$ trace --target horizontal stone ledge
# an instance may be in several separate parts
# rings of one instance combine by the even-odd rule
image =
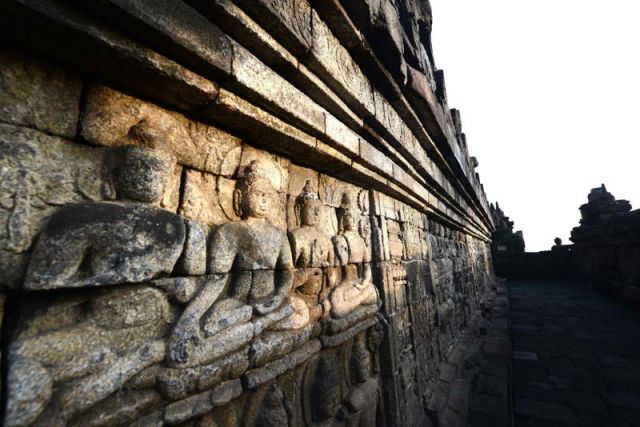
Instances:
[[[313,134],[321,135],[326,133],[326,118],[327,114],[324,109],[312,100],[305,94],[261,61],[253,54],[238,43],[233,42],[234,57],[233,62],[233,79],[224,84],[241,94],[250,98],[258,98],[265,107],[281,116],[285,116],[299,127]]]
[[[235,0],[242,8],[258,22],[270,22],[269,28],[276,38],[284,41],[285,47],[297,56],[301,56],[309,52],[312,48],[313,43],[312,36],[312,10],[310,6],[306,1],[284,0]]]
[[[332,88],[341,96],[338,97],[316,77],[309,73],[303,65],[239,7],[227,2],[213,2],[198,0],[192,0],[191,4],[215,23],[221,26],[264,61],[268,67],[284,75],[299,87],[316,94],[312,99],[346,122],[351,127],[359,127],[361,122],[340,99],[361,99],[363,95],[348,89],[349,81],[334,81]],[[316,58],[308,65],[314,65],[313,70],[320,73],[325,80],[335,78],[334,74],[345,76],[356,74],[359,82],[369,83],[355,63],[343,70],[338,57],[347,62],[354,61],[313,12],[314,19],[317,23],[314,28],[322,28],[326,30],[320,34],[312,33],[317,45],[324,46],[323,55],[302,57],[300,59],[308,62],[309,57]],[[405,140],[416,141],[404,151],[413,164],[428,175],[429,171],[421,168],[428,164],[428,158],[415,138],[390,105],[386,104],[389,112],[393,112],[394,124],[393,129],[406,129],[387,136],[402,145]],[[272,31],[274,26],[282,29],[288,26],[280,27],[281,23],[272,21],[272,12],[260,13],[255,11],[268,11],[270,6],[259,2],[252,6],[242,3],[243,8],[252,10],[262,24]],[[363,109],[356,108],[360,113],[373,118],[377,116],[380,108]],[[282,109],[281,104],[263,94],[263,98],[268,101],[271,108]],[[234,87],[234,91],[248,95],[242,91],[250,88],[250,81],[244,79],[245,87]],[[289,115],[293,111],[304,111],[306,108],[288,108]],[[279,82],[275,75],[271,75],[269,81]],[[377,125],[380,131],[385,132],[385,126]],[[331,123],[331,115],[327,114],[326,122]],[[289,9],[285,8],[278,13],[289,13]],[[304,127],[309,123],[297,122]],[[327,125],[327,135],[332,130]],[[287,20],[288,15],[278,17]],[[305,6],[306,1],[297,2]],[[244,28],[250,28],[248,35]],[[415,154],[423,154],[414,159]],[[293,99],[306,99],[298,96]],[[228,21],[232,21],[235,25],[231,25]],[[361,87],[363,83],[354,86]],[[354,102],[348,102],[352,107]],[[332,69],[331,63],[336,64]],[[316,45],[312,45],[312,52]]]
[[[293,159],[302,166],[317,168],[323,172],[331,174],[359,185],[369,186],[394,196],[399,197],[423,212],[428,203],[411,195],[396,184],[391,182],[358,164],[340,152],[293,126],[282,121],[271,114],[252,104],[234,94],[223,89],[215,103],[199,113],[206,120],[224,124],[225,127],[257,145]],[[463,228],[462,224],[451,218],[446,218],[447,213],[443,211],[440,215],[457,228]],[[475,231],[471,234],[477,235]]]
[[[93,43],[100,44],[105,51],[103,57],[111,57],[114,62],[118,62],[117,58],[123,59],[122,53],[137,54],[133,59],[144,61],[152,57],[163,58],[129,41],[117,34],[102,27],[78,11],[70,10],[66,6],[51,0],[36,4],[35,0],[16,0],[11,3],[18,10],[11,13],[26,21],[40,20],[44,22],[39,27],[42,33],[51,32],[58,25],[61,30],[56,32],[58,38],[64,38],[65,43],[70,46],[69,50],[56,50],[46,44],[37,48],[43,49],[63,60],[75,61],[84,69],[109,78],[114,78],[114,70],[109,66],[117,64],[108,63],[103,69],[104,62],[97,61],[80,63],[82,46]],[[151,97],[157,97],[170,103],[179,109],[193,111],[202,105],[184,105],[179,99],[165,93],[160,93],[156,87],[147,86],[148,77],[156,78],[161,69],[153,68],[157,63],[142,63],[150,68],[141,70],[137,79],[130,79],[115,73],[119,84],[134,86],[133,92],[146,94]],[[218,90],[215,84],[195,75],[164,58],[166,64],[172,65],[174,70],[184,72],[178,76],[162,75],[168,78],[183,76],[193,77],[204,85],[208,85],[211,90],[208,101],[214,97]],[[385,179],[374,173],[363,174],[356,173],[361,182],[384,184]],[[311,136],[313,146],[320,147],[321,154],[335,150],[320,144]],[[334,136],[333,142],[336,143],[335,139],[341,139],[340,132],[351,134],[348,128],[335,124],[342,130],[336,133],[332,131]],[[335,163],[334,158],[326,166],[337,172],[346,170]],[[341,147],[343,152],[355,156],[354,150],[359,151],[359,140],[358,147],[352,144],[350,152],[348,147]],[[348,157],[336,156],[342,159],[344,165],[350,166],[352,162]],[[69,40],[74,34],[80,38],[80,43]],[[31,39],[30,45],[35,48],[35,40]],[[282,143],[274,141],[282,151]],[[300,152],[299,146],[294,151]],[[206,114],[206,109],[200,113]],[[351,138],[356,142],[355,136]]]
[[[58,0],[6,0],[0,7],[1,32],[8,41],[58,61],[70,64],[84,71],[93,73],[106,81],[111,82],[134,93],[184,111],[198,110],[210,103],[218,94],[218,86],[161,55],[129,39],[107,27],[102,23]]]
[[[148,0],[98,0],[92,1],[66,0],[74,5],[99,19],[108,23],[124,33],[142,42],[162,54],[173,59],[192,70],[214,80],[220,80],[230,76],[232,68],[233,53],[230,39],[218,28],[191,7],[182,1]]]
[[[362,126],[362,120],[354,113],[350,109],[341,98],[329,88],[326,84],[273,37],[237,5],[228,1],[188,0],[191,5],[240,44],[259,57],[266,65],[285,78],[349,127],[357,129]]]
[[[311,0],[320,15],[344,44],[349,47],[349,51],[354,57],[360,66],[369,71],[371,76],[376,76],[375,85],[398,110],[403,119],[420,140],[426,150],[430,152],[435,144],[423,126],[428,125],[437,127],[429,130],[435,134],[436,139],[447,138],[444,113],[440,107],[431,111],[434,120],[424,122],[418,117],[406,98],[405,94],[394,78],[381,63],[369,45],[367,40],[360,34],[348,15],[337,0],[319,2],[318,0]],[[474,190],[476,199],[474,204],[477,209],[481,206],[487,207],[481,202],[482,197]],[[446,164],[445,157],[441,156],[435,160],[442,165]],[[490,224],[488,212],[483,212],[484,219]],[[461,184],[467,190],[474,189],[468,182],[467,185]],[[452,149],[448,141],[445,148]],[[435,153],[440,153],[436,148]],[[428,106],[433,109],[432,105]]]

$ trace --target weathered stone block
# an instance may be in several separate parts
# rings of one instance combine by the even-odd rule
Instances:
[[[233,75],[242,89],[261,99],[261,103],[266,104],[269,108],[287,116],[305,129],[323,133],[325,125],[324,109],[320,107],[305,94],[268,67],[251,53],[239,44],[234,43]]]
[[[205,414],[214,408],[222,405],[228,402],[242,393],[242,386],[240,380],[231,380],[217,386],[214,390],[205,392],[168,405],[165,410],[164,417],[164,421],[169,424],[177,424]]]
[[[190,110],[202,108],[213,100],[219,91],[217,85],[186,69],[174,62],[151,50],[124,37],[119,33],[67,5],[55,0],[12,0],[6,3],[2,31],[10,40],[14,40],[39,52],[48,52],[55,58],[77,66],[81,69],[96,74],[104,79],[143,95],[181,109]]]
[[[359,139],[360,143],[360,150],[359,148],[360,157],[365,163],[369,167],[379,171],[387,176],[391,176],[393,173],[393,162],[383,153],[368,142],[362,139]]]
[[[356,186],[324,174],[320,174],[319,191],[320,199],[326,204],[333,207],[338,207],[341,205],[343,196],[346,194],[350,201],[357,204],[363,213],[368,212],[368,192],[364,191],[360,188]]]
[[[375,111],[372,86],[349,53],[341,44],[324,22],[314,10],[313,15],[313,47],[310,68],[327,80],[328,84],[361,115],[373,115]]]
[[[240,97],[225,90],[221,90],[220,95],[215,102],[199,113],[203,117],[223,122],[241,136],[246,136],[257,146],[270,149],[280,154],[285,153],[291,156],[300,156],[304,161],[309,161],[311,153],[315,152],[317,143],[315,138]]]
[[[110,177],[103,150],[82,146],[33,130],[4,124],[0,124],[0,196],[0,223],[4,224],[0,229],[1,255],[2,286],[15,286],[21,275],[26,253],[46,218],[57,209],[65,204],[87,200],[99,200],[113,198],[115,193],[111,184]]]
[[[72,139],[76,134],[79,112],[79,105],[82,86],[79,75],[35,58],[3,48],[0,52],[0,121],[16,125],[37,129],[43,132]]]
[[[338,149],[346,153],[350,157],[356,157],[359,153],[359,139],[357,134],[329,113],[325,113],[325,134],[336,144]]]
[[[101,85],[93,85],[87,93],[82,115],[81,134],[91,144],[111,147],[132,144],[147,146],[164,150],[174,154],[180,164],[199,170],[229,177],[235,173],[240,160],[241,142],[238,138],[214,127],[190,120],[180,114],[130,96]]]
[[[279,375],[299,365],[321,349],[321,344],[319,340],[311,340],[299,349],[292,352],[284,358],[267,364],[263,367],[248,371],[243,378],[243,383],[246,388],[252,389],[273,379]]]
[[[216,79],[227,76],[231,71],[232,52],[231,43],[227,36],[218,28],[193,9],[183,2],[168,2],[160,0],[102,0],[88,3],[78,2],[80,6],[99,17],[111,19],[122,31],[129,32],[134,28],[136,37],[143,40],[158,51],[164,53],[169,57],[187,65],[192,69],[204,75],[209,75]]]
[[[205,225],[212,226],[219,225],[231,221],[240,220],[235,212],[233,206],[233,192],[235,188],[235,181],[219,176],[187,169],[185,173],[184,187],[181,205],[179,211],[180,214],[188,218]]]
[[[271,67],[278,69],[282,68],[287,69],[295,68],[296,58],[261,26],[236,4],[226,0],[188,0],[189,3],[236,41],[251,51],[255,53]]]
[[[304,55],[311,49],[312,43],[312,36],[311,31],[312,27],[311,18],[312,10],[307,0],[239,0],[236,2],[259,23],[265,28],[277,39],[282,41],[285,46],[296,56]]]

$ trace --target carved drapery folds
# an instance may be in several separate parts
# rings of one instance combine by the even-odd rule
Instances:
[[[172,155],[152,147],[126,145],[106,152],[107,169],[112,172],[115,200],[69,204],[56,211],[43,226],[33,248],[23,287],[26,296],[9,349],[7,426],[139,423],[143,425],[175,424],[194,419],[231,425],[385,425],[405,416],[385,413],[381,385],[384,378],[402,378],[404,389],[414,392],[394,397],[407,407],[431,399],[439,362],[477,307],[477,300],[489,282],[487,245],[444,225],[391,198],[288,163],[265,152],[245,146],[232,175],[207,180],[219,183],[199,190],[210,189],[236,220],[213,222],[182,209],[180,215],[160,207],[176,161]],[[190,171],[184,171],[183,185],[192,185]]]
[[[471,166],[458,112],[448,111],[442,71],[436,70],[430,45],[431,11],[427,1],[391,0],[343,0],[121,1],[7,0],[1,6],[6,41],[0,51],[0,301],[4,426],[211,425],[215,426],[426,425],[439,389],[439,370],[465,324],[471,322],[493,276],[487,244],[492,227],[484,192]]]
[[[204,415],[239,396],[255,408],[255,425],[263,425],[295,417],[290,401],[292,397],[273,380],[290,372],[329,369],[336,371],[350,370],[348,360],[322,365],[314,355],[324,346],[334,354],[343,354],[342,343],[353,343],[359,371],[353,390],[336,398],[346,400],[338,418],[364,419],[363,408],[378,404],[361,400],[370,394],[379,399],[377,380],[371,375],[370,356],[364,345],[366,330],[376,324],[380,298],[372,280],[369,219],[352,199],[353,188],[324,188],[324,203],[309,179],[291,200],[295,221],[279,220],[279,224],[294,223],[288,232],[271,219],[279,209],[283,176],[272,176],[278,168],[267,155],[258,155],[239,168],[230,201],[239,220],[220,224],[204,224],[158,207],[176,158],[158,149],[129,145],[110,151],[116,200],[70,204],[49,217],[35,244],[23,286],[26,292],[39,291],[21,311],[20,328],[9,349],[10,379],[7,424],[17,426],[48,423],[62,425],[101,418],[115,422],[129,422],[145,414],[149,421],[154,417],[171,424]],[[256,390],[263,403],[256,404],[243,390]]]

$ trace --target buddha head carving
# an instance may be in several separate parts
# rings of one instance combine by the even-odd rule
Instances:
[[[345,193],[342,198],[341,205],[337,210],[338,224],[338,228],[339,232],[345,232],[352,231],[356,230],[357,226],[357,222],[355,212],[349,195]]]
[[[322,205],[316,193],[311,189],[311,182],[307,180],[303,189],[296,199],[294,207],[296,218],[301,227],[313,227],[317,225],[320,219],[320,216]]]
[[[160,203],[166,183],[174,169],[176,161],[174,156],[165,152],[149,148],[129,145],[119,149],[117,158],[118,164],[115,169],[115,177],[114,182],[118,199],[135,201],[154,204]]]
[[[253,218],[260,219],[264,219],[268,216],[271,205],[272,198],[275,191],[268,175],[268,171],[261,162],[257,160],[253,160],[245,169],[242,177],[238,180],[237,187],[234,191],[233,200],[236,214],[243,219]]]

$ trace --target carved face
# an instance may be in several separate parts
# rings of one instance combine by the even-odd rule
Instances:
[[[318,200],[308,200],[303,205],[300,212],[300,217],[301,225],[306,226],[316,226],[319,222],[320,218],[321,206],[321,202]]]
[[[351,231],[356,229],[356,219],[354,215],[349,211],[346,211],[342,219],[343,230],[346,231]]]
[[[118,173],[115,180],[116,188],[119,198],[133,200],[148,203],[158,203],[162,197],[165,185],[173,168],[175,159],[166,153],[158,152],[145,148],[139,147],[125,147],[123,152],[124,158],[121,164],[117,169]]]
[[[271,201],[274,192],[272,187],[266,182],[259,182],[243,191],[241,195],[241,206],[243,217],[250,217],[262,219],[267,217],[271,205]]]
[[[164,184],[167,180],[167,175],[166,171],[160,170],[148,164],[142,163],[136,175],[136,183],[130,182],[130,192],[132,197],[135,192],[135,198],[141,201],[153,203],[158,202],[162,197]]]

